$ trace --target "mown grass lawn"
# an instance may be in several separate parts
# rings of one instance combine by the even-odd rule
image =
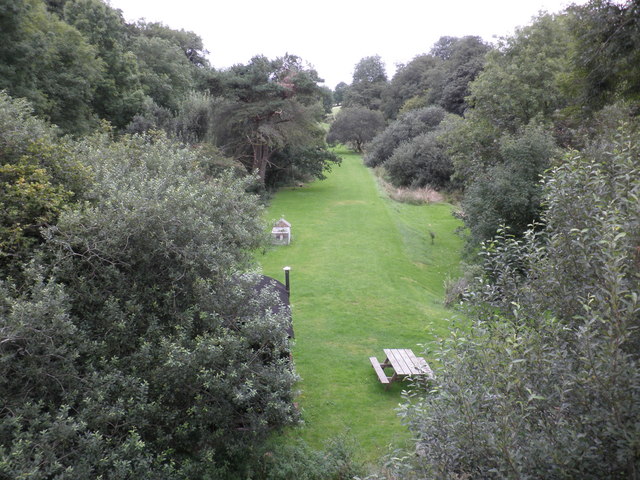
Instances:
[[[291,298],[295,332],[294,361],[301,379],[299,402],[306,425],[287,434],[301,437],[312,446],[321,448],[327,439],[346,433],[355,439],[363,458],[372,462],[389,451],[389,446],[400,446],[410,438],[394,411],[401,400],[402,384],[395,384],[387,392],[379,382],[367,358],[374,355],[384,360],[383,348],[411,348],[418,353],[435,339],[448,335],[452,313],[442,306],[444,278],[458,274],[461,239],[454,233],[459,223],[451,214],[451,206],[447,204],[416,206],[389,201],[379,188],[371,172],[363,166],[360,156],[339,150],[344,162],[325,179],[300,188],[282,189],[272,200],[268,213],[268,220],[275,220],[283,215],[292,224],[293,242],[290,246],[276,247],[258,258],[265,273],[283,281],[283,266],[291,266]],[[436,235],[433,245],[429,231]]]

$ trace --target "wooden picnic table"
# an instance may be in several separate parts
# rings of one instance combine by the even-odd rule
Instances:
[[[424,358],[416,356],[411,349],[383,349],[386,356],[384,362],[379,363],[376,357],[370,357],[370,361],[380,380],[387,388],[392,383],[398,380],[402,380],[408,377],[422,376],[430,379],[434,378],[433,372]],[[393,368],[393,373],[389,378],[384,370],[386,368]]]

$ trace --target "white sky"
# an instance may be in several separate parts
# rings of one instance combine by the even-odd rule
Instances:
[[[112,7],[120,9],[128,23],[142,18],[150,22],[160,22],[174,29],[193,31],[202,38],[210,63],[217,69],[248,63],[253,56],[262,54],[271,59],[282,56],[287,53],[297,55],[316,69],[326,85],[332,89],[341,81],[351,84],[354,66],[365,56],[380,55],[386,66],[389,79],[394,75],[396,63],[407,63],[417,55],[428,52],[441,36],[477,35],[488,41],[513,34],[516,27],[530,24],[532,18],[542,10],[552,13],[559,12],[572,3],[585,4],[586,0],[324,0],[314,2],[299,0],[108,0]]]

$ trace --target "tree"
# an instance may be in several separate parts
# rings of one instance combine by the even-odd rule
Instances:
[[[333,93],[329,87],[323,86],[320,89],[322,100],[322,106],[323,104],[325,114],[329,115],[332,111],[334,104],[336,103],[334,99]]]
[[[557,153],[557,148],[551,134],[541,127],[532,125],[515,135],[505,135],[501,138],[499,146],[499,159],[495,164],[482,171],[466,189],[462,203],[465,224],[470,230],[470,245],[477,246],[483,241],[488,240],[496,233],[501,226],[507,226],[512,234],[519,236],[538,220],[541,209],[542,191],[540,180],[543,173],[551,164],[552,160]]]
[[[468,107],[465,99],[470,94],[469,85],[480,73],[484,67],[486,54],[492,49],[478,36],[466,36],[461,38],[451,39],[446,56],[445,68],[447,72],[440,90],[439,104],[449,112],[462,115]],[[440,49],[441,54],[446,54]]]
[[[482,252],[484,271],[466,294],[466,313],[473,324],[444,343],[441,353],[443,364],[435,390],[425,386],[407,395],[402,415],[417,439],[418,456],[413,455],[404,478],[459,478],[463,476],[489,478],[635,478],[640,468],[640,455],[637,450],[639,403],[636,395],[640,384],[638,349],[640,338],[637,327],[639,307],[637,293],[640,283],[637,248],[640,238],[637,195],[640,190],[637,134],[625,129],[615,139],[609,138],[584,153],[569,152],[562,165],[552,169],[545,182],[546,215],[544,231],[529,231],[522,241],[504,234],[486,244]]]
[[[379,110],[381,105],[383,92],[387,87],[387,77],[385,67],[379,55],[364,58],[359,61],[354,70],[352,83],[345,92],[343,103],[344,107],[351,107],[360,106],[368,108],[372,110]]]
[[[336,86],[334,90],[334,98],[335,102],[337,105],[341,105],[343,101],[345,93],[348,88],[348,86],[345,82],[341,82],[336,85]]]
[[[138,32],[142,35],[151,38],[155,37],[164,39],[179,47],[192,65],[202,68],[210,66],[206,57],[207,52],[205,49],[201,38],[193,32],[182,30],[175,30],[156,22],[148,23],[141,21],[136,24]]]
[[[440,58],[430,55],[419,55],[413,59],[406,65],[399,66],[383,96],[383,102],[381,108],[386,118],[395,119],[404,106],[411,102],[415,103],[420,99],[419,107],[425,107],[433,104],[444,73],[443,62]]]
[[[2,23],[10,26],[0,32],[0,87],[14,97],[24,97],[31,101],[37,114],[47,118],[67,132],[85,133],[97,125],[96,118],[91,108],[96,85],[102,76],[103,64],[96,56],[96,51],[77,30],[59,19],[56,15],[47,11],[43,3],[38,0],[18,0],[2,11],[8,15]]]
[[[95,86],[95,94],[92,101],[92,108],[99,117],[108,121],[119,129],[123,129],[132,119],[135,114],[141,112],[146,98],[142,83],[142,78],[137,58],[130,49],[130,36],[127,25],[119,11],[112,8],[100,0],[75,0],[66,2],[62,13],[65,21],[81,32],[84,37],[96,50],[99,57],[104,63],[104,73]]]
[[[458,37],[442,37],[432,48],[429,54],[418,55],[407,64],[399,66],[387,89],[384,91],[381,109],[387,118],[396,118],[399,113],[415,108],[420,108],[432,105],[439,105],[449,112],[461,115],[467,107],[465,97],[469,95],[468,85],[474,80],[484,66],[484,57],[491,47],[475,36]]]
[[[571,69],[570,50],[567,46],[572,40],[567,27],[567,15],[544,15],[537,18],[533,24],[518,30],[514,36],[507,38],[499,48],[490,52],[487,56],[484,68],[470,87],[471,94],[468,100],[477,113],[503,131],[513,133],[536,117],[549,119],[555,111],[564,108],[570,102],[562,90],[560,81]]]
[[[186,94],[194,88],[196,84],[193,70],[194,66],[185,55],[181,48],[170,41],[160,37],[139,35],[132,40],[132,50],[136,57],[140,71],[140,81],[146,94],[158,105],[173,111],[177,110],[179,104]]]
[[[216,137],[220,147],[228,153],[243,162],[251,172],[257,172],[260,181],[265,184],[268,169],[273,166],[274,154],[299,149],[325,148],[323,130],[318,126],[323,114],[321,89],[317,84],[319,80],[316,72],[305,68],[300,58],[289,55],[275,60],[270,60],[262,56],[254,57],[248,65],[237,65],[220,75],[220,91],[223,96],[216,106]]]
[[[601,0],[593,0],[585,5],[570,7],[570,27],[578,43],[574,59],[577,70],[570,80],[579,85],[578,94],[582,103],[592,111],[599,109],[616,98],[626,98],[637,104],[640,99],[640,85],[638,67],[640,63],[640,42],[638,32],[640,28],[640,7],[636,1],[616,2]]]
[[[362,107],[342,108],[331,125],[328,133],[327,140],[330,144],[341,143],[348,144],[353,146],[357,152],[361,153],[365,144],[369,142],[384,128],[385,124],[384,118],[381,112],[372,110]]]

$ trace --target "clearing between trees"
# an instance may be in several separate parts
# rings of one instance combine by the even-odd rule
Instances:
[[[290,246],[276,247],[259,258],[265,274],[283,280],[283,266],[291,266],[291,300],[295,333],[294,360],[301,379],[298,401],[303,414],[304,426],[287,434],[301,437],[313,447],[321,448],[328,439],[344,434],[355,440],[363,458],[372,462],[389,451],[389,447],[399,447],[409,439],[409,434],[396,415],[395,410],[401,400],[401,391],[408,385],[397,383],[385,392],[367,358],[374,355],[382,356],[384,348],[408,348],[421,353],[426,349],[426,360],[433,364],[436,360],[429,356],[429,347],[437,339],[448,335],[454,313],[443,307],[444,280],[458,274],[462,240],[454,231],[462,224],[451,215],[452,206],[445,203],[418,206],[398,203],[388,199],[370,171],[363,164],[360,156],[345,150],[336,152],[344,158],[342,165],[333,169],[326,180],[315,182],[301,188],[283,189],[276,194],[268,211],[269,220],[285,217],[292,225],[293,242]]]

